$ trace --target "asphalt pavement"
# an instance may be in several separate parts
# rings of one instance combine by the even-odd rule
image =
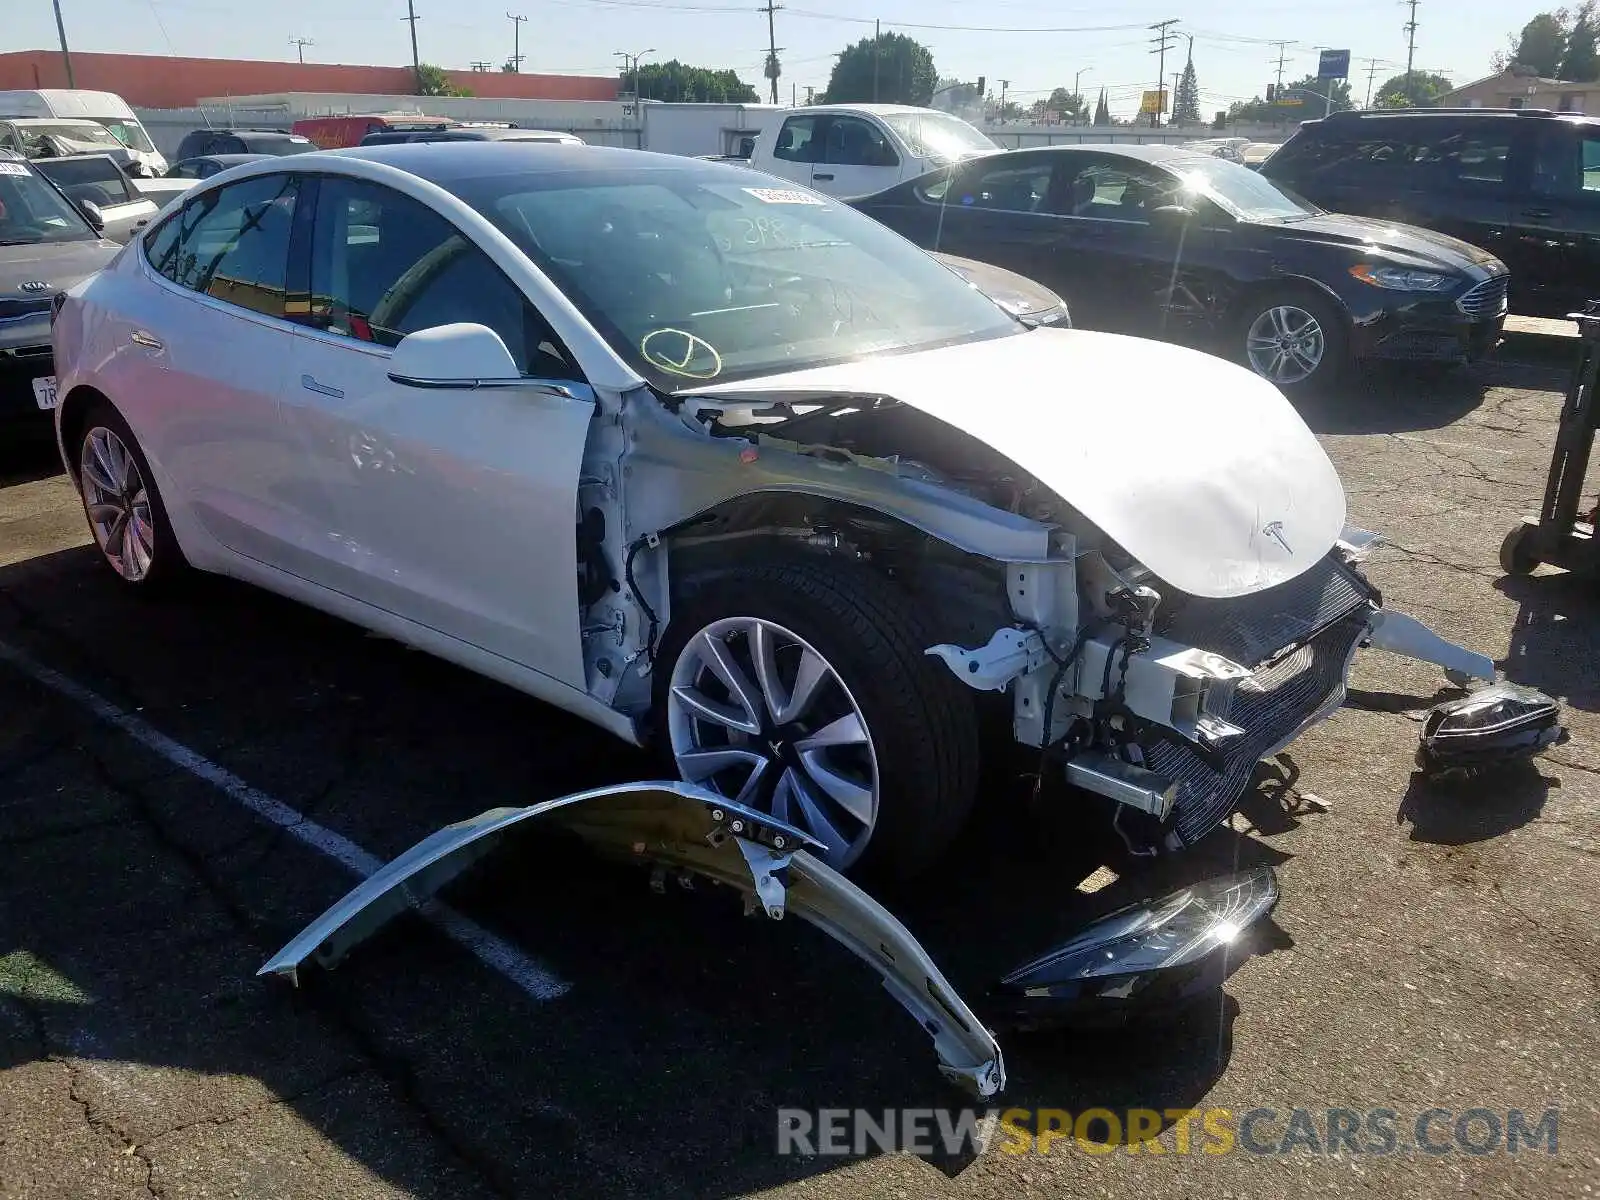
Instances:
[[[1182,1151],[1185,1121],[1167,1114],[1155,1144],[1100,1153],[1069,1139],[1019,1155],[996,1136],[983,1153],[778,1154],[779,1109],[957,1109],[925,1037],[856,961],[803,923],[751,920],[714,888],[654,895],[642,873],[596,862],[557,839],[530,832],[449,888],[444,899],[562,985],[541,991],[408,916],[329,971],[308,968],[299,988],[253,976],[258,965],[358,878],[329,848],[388,858],[449,820],[660,772],[659,763],[538,702],[322,615],[218,578],[159,603],[123,596],[89,547],[81,510],[44,437],[0,441],[0,1197],[784,1196],[1591,1197],[1600,1186],[1600,934],[1600,628],[1595,585],[1554,571],[1503,579],[1495,555],[1506,529],[1538,505],[1564,383],[1561,358],[1496,362],[1434,380],[1382,371],[1306,407],[1346,482],[1351,519],[1392,538],[1369,565],[1389,604],[1496,658],[1507,676],[1564,698],[1574,739],[1534,767],[1465,789],[1425,785],[1411,763],[1422,711],[1451,693],[1436,670],[1371,651],[1360,659],[1349,704],[1262,772],[1236,821],[1168,871],[1176,877],[1241,862],[1275,864],[1284,893],[1267,938],[1211,1003],[1132,1031],[1006,1036],[1008,1105],[1027,1110],[1274,1110],[1254,1144],[1285,1140],[1290,1110],[1394,1110],[1403,1132],[1434,1108],[1445,1151],[1330,1152],[1326,1132],[1286,1153]],[[1039,812],[1001,778],[956,854],[921,886],[880,892],[977,1008],[995,974],[1149,882],[1123,878],[1104,887],[1063,809]],[[1558,1146],[1474,1154],[1448,1132],[1467,1110],[1540,1115],[1558,1109]],[[304,819],[273,824],[259,814],[275,803]]]

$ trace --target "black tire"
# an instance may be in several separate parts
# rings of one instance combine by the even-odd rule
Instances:
[[[923,654],[932,642],[910,598],[891,583],[855,563],[777,557],[703,572],[682,583],[654,667],[653,721],[661,753],[673,764],[666,709],[673,670],[690,639],[713,622],[732,617],[756,617],[777,623],[809,643],[828,661],[855,699],[869,728],[878,769],[878,817],[870,839],[847,869],[852,875],[879,874],[905,879],[931,867],[949,846],[971,812],[979,784],[979,728],[972,693],[939,661]]]
[[[128,423],[109,402],[98,400],[83,413],[73,449],[73,469],[84,511],[102,558],[123,586],[141,594],[154,594],[166,591],[184,579],[192,570],[175,537],[168,514],[148,462]],[[153,545],[148,566],[141,577],[131,578],[117,567],[104,545],[89,511],[88,488],[83,469],[85,447],[97,430],[111,431],[126,449],[138,471],[148,502],[149,522]]]
[[[1507,576],[1525,576],[1530,574],[1541,562],[1533,553],[1533,541],[1537,528],[1524,523],[1513,528],[1504,539],[1499,551],[1499,565]]]
[[[1288,395],[1306,394],[1335,385],[1347,376],[1352,366],[1348,321],[1342,309],[1330,299],[1308,288],[1289,287],[1250,295],[1242,302],[1233,326],[1234,354],[1238,361],[1262,377],[1267,378]],[[1309,314],[1315,318],[1323,333],[1324,349],[1318,367],[1307,378],[1286,382],[1271,378],[1258,370],[1251,361],[1248,342],[1251,329],[1261,317],[1280,307],[1291,307]]]

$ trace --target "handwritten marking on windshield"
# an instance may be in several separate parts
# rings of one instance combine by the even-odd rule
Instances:
[[[723,366],[720,354],[709,342],[689,332],[668,327],[655,330],[645,336],[640,343],[640,351],[648,362],[666,372],[694,379],[711,379],[720,374]],[[707,355],[711,356],[709,365],[690,365]]]

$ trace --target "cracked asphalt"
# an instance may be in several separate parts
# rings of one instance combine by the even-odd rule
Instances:
[[[307,970],[301,989],[253,977],[262,960],[354,882],[344,868],[237,804],[217,788],[0,658],[0,1197],[860,1196],[1589,1197],[1600,1187],[1600,933],[1600,600],[1593,583],[1552,571],[1506,580],[1495,563],[1504,531],[1538,507],[1566,373],[1550,355],[1504,359],[1432,382],[1378,373],[1306,408],[1347,483],[1352,520],[1392,537],[1369,566],[1387,601],[1566,701],[1573,739],[1537,765],[1471,788],[1431,788],[1412,774],[1419,717],[1446,692],[1437,671],[1372,651],[1360,659],[1349,704],[1263,772],[1235,821],[1169,873],[1265,861],[1277,867],[1284,894],[1261,954],[1242,965],[1215,1002],[1132,1032],[1005,1036],[1010,1104],[1030,1108],[1395,1109],[1403,1126],[1426,1109],[1561,1110],[1556,1154],[1179,1154],[1175,1128],[1138,1153],[1091,1154],[1064,1141],[1045,1154],[941,1156],[778,1156],[778,1108],[953,1106],[925,1038],[856,962],[803,924],[747,921],[718,893],[652,895],[639,873],[594,863],[554,841],[528,835],[447,890],[446,900],[573,984],[562,998],[539,1003],[415,918],[404,918],[333,971]],[[82,514],[44,439],[8,434],[0,446],[0,642],[381,858],[464,815],[654,773],[651,761],[552,709],[336,621],[219,579],[157,604],[122,597],[88,547]],[[923,888],[880,891],[977,1007],[993,975],[1147,882],[1123,879],[1089,896],[1075,886],[1094,869],[1056,794],[1042,813],[1000,779],[955,858]]]

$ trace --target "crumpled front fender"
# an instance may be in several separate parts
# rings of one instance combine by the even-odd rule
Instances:
[[[746,896],[746,906],[776,920],[793,911],[874,968],[888,990],[932,1037],[942,1073],[980,1099],[993,1096],[1005,1086],[1001,1049],[910,932],[870,896],[806,851],[817,844],[800,830],[688,784],[648,782],[588,791],[521,808],[497,808],[438,830],[384,866],[323,913],[260,968],[257,975],[280,974],[298,982],[298,970],[309,959],[328,968],[395,916],[422,903],[494,848],[509,830],[532,818],[548,817],[608,856],[643,861],[693,873],[737,889]]]

